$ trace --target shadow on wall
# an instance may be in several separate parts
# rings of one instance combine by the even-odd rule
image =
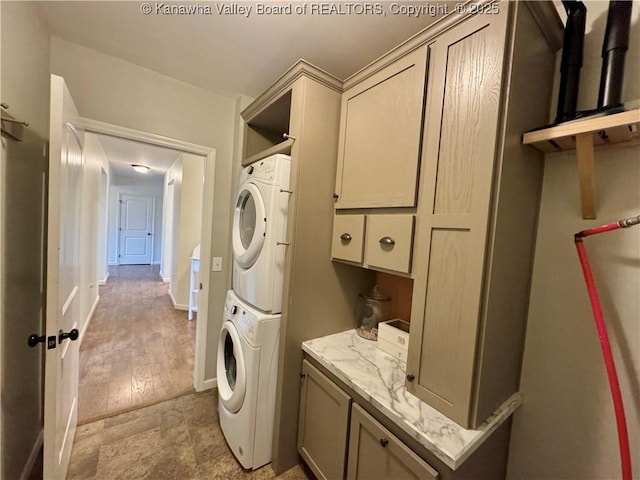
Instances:
[[[2,297],[4,301],[2,307],[2,433],[2,478],[20,478],[24,468],[29,466],[43,426],[42,407],[44,343],[31,349],[26,342],[30,334],[42,335],[44,331],[43,274],[45,212],[47,156],[43,155],[43,146],[47,141],[34,133],[33,129],[25,128],[23,142],[2,138],[3,148],[5,152],[5,178],[3,204],[6,230],[2,234],[4,256],[3,260]]]

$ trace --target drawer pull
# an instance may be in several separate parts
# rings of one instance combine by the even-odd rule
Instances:
[[[341,240],[346,243],[350,242],[352,240],[352,236],[348,233],[343,233],[340,237]]]
[[[380,245],[391,246],[395,245],[395,241],[390,237],[387,236],[380,238],[379,243],[382,244]]]
[[[407,381],[411,382],[415,379],[414,375],[410,374],[409,373],[406,377]]]
[[[383,447],[387,447],[389,440],[385,437],[384,437],[379,440],[381,446]]]

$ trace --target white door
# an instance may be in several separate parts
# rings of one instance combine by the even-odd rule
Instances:
[[[79,345],[72,339],[77,339],[80,310],[79,286],[80,274],[80,219],[82,176],[84,163],[83,152],[84,134],[72,124],[79,115],[62,77],[51,75],[50,137],[47,258],[46,315],[47,344],[45,374],[44,425],[44,479],[65,479],[77,421],[77,398]]]
[[[154,205],[154,198],[142,196],[125,194],[121,194],[120,198],[119,255],[119,264],[152,264],[152,257]]]

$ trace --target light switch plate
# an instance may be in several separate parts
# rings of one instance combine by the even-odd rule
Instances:
[[[212,260],[212,271],[217,272],[223,271],[222,270],[222,257],[213,257]]]

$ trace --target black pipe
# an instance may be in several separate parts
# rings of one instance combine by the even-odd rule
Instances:
[[[563,50],[561,64],[561,72],[557,111],[556,124],[575,117],[577,108],[578,90],[583,57],[584,38],[587,9],[583,2],[574,0],[561,0],[567,14],[567,20],[564,32]]]
[[[597,108],[602,110],[621,106],[622,91],[625,61],[626,52],[628,48],[632,5],[632,0],[622,1],[611,0],[609,4],[608,16],[602,52],[603,60]]]

